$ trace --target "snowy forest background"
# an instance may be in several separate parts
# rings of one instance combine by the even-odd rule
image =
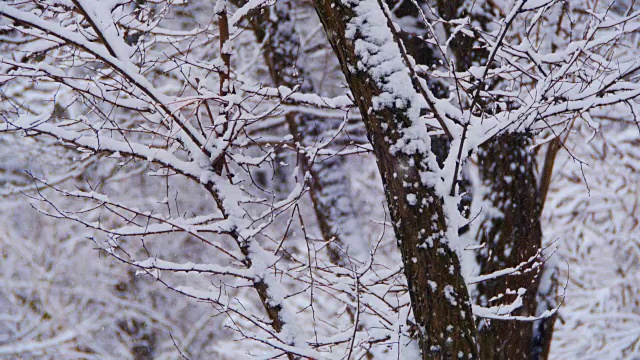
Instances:
[[[0,8],[0,358],[95,359],[243,359],[247,358],[376,359],[463,358],[504,359],[640,359],[640,125],[639,121],[640,5],[634,0],[357,1],[241,0],[6,0]],[[443,243],[438,253],[463,286],[429,280],[426,287],[406,284],[424,261],[398,249],[410,209],[422,206],[414,219],[426,214],[441,228],[419,230],[421,245]],[[439,311],[415,318],[421,290],[438,306],[463,307],[461,320]],[[435,340],[424,334],[454,328],[467,332],[475,349],[465,353],[463,340]],[[421,173],[399,185],[412,191],[397,190],[393,177],[412,176],[414,167]],[[472,308],[476,320],[464,317],[464,307]],[[394,140],[387,148],[374,139]]]

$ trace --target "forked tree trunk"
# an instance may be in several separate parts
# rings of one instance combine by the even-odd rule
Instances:
[[[541,214],[546,188],[539,192],[535,162],[536,153],[530,151],[532,136],[525,134],[505,134],[492,139],[478,151],[478,164],[481,180],[487,191],[484,199],[492,209],[485,218],[476,237],[479,243],[485,243],[486,247],[477,256],[481,274],[486,274],[509,267],[514,267],[528,262],[521,273],[490,280],[479,284],[476,303],[486,307],[512,304],[519,288],[527,289],[523,299],[523,306],[515,311],[513,315],[533,316],[555,305],[554,283],[544,289],[540,289],[541,272],[555,270],[543,267],[542,246]],[[555,316],[537,322],[505,321],[480,319],[478,323],[478,339],[481,358],[486,360],[501,359],[543,360],[548,357]],[[463,71],[474,65],[480,65],[488,54],[481,46],[474,46],[475,39],[459,31],[450,45],[456,60],[456,71]],[[492,19],[485,17],[493,12],[486,8],[482,16],[467,13],[472,1],[462,0],[437,0],[437,10],[446,21],[469,16],[481,24],[488,24]],[[473,6],[490,7],[488,3],[478,3]],[[509,290],[512,294],[505,294]]]
[[[382,88],[389,77],[408,69],[394,69],[388,75],[372,74],[370,70],[363,67],[355,47],[357,40],[364,46],[381,46],[385,44],[372,44],[366,35],[353,30],[347,37],[346,30],[347,24],[356,18],[355,8],[364,3],[373,12],[380,11],[379,4],[376,0],[344,3],[337,1],[315,0],[315,7],[330,42],[337,56],[365,124],[383,182],[388,205],[399,247],[401,252],[415,319],[420,330],[419,343],[423,359],[477,359],[476,331],[466,285],[461,273],[458,255],[448,245],[445,234],[447,227],[443,201],[433,187],[424,185],[420,174],[429,171],[423,154],[419,152],[410,155],[402,151],[394,151],[392,147],[401,139],[403,132],[413,124],[408,104],[397,103],[373,106],[374,98],[386,91]],[[384,22],[375,26],[383,27],[375,30],[391,32]],[[379,17],[365,21],[381,21]],[[397,43],[394,48],[399,52]]]

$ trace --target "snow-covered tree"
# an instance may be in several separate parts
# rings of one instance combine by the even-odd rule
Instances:
[[[78,357],[132,356],[139,360],[158,357],[219,357],[300,358],[547,359],[558,311],[564,302],[569,312],[561,317],[559,354],[593,351],[594,346],[575,341],[563,330],[568,322],[579,328],[577,314],[616,310],[617,318],[598,323],[603,332],[601,351],[617,351],[620,358],[638,352],[638,334],[629,329],[638,310],[632,269],[638,267],[637,240],[626,235],[637,230],[636,128],[638,55],[635,49],[640,13],[635,3],[544,0],[476,1],[289,0],[173,1],[12,0],[0,3],[0,116],[2,123],[2,192],[8,214],[24,213],[27,200],[35,210],[29,217],[4,219],[3,264],[24,264],[27,270],[6,274],[0,304],[8,304],[6,337],[0,340],[0,353]],[[559,255],[577,265],[596,248],[616,254],[624,280],[609,289],[615,294],[595,303],[564,295],[561,279],[573,276],[551,260],[559,246]],[[606,177],[583,170],[589,159],[609,166]],[[604,285],[583,285],[593,278],[577,277],[585,292],[598,292]],[[82,308],[71,327],[59,313]],[[43,245],[33,256],[18,243]],[[613,185],[629,194],[620,198],[610,194]],[[73,267],[96,273],[91,282]],[[558,163],[572,161],[580,166],[557,168]],[[119,334],[113,341],[104,338],[103,332]],[[91,312],[99,322],[78,315]],[[101,261],[85,263],[89,253]],[[97,282],[96,292],[83,290]],[[43,275],[29,278],[30,269]]]

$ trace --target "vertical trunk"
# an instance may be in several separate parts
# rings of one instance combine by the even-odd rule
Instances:
[[[554,326],[557,319],[558,313],[556,312],[551,316],[534,322],[533,327],[532,353],[531,360],[544,360],[548,358],[550,351],[550,347],[552,339]],[[556,308],[558,305],[557,290],[558,292],[558,268],[552,264],[545,263],[538,293],[538,314],[548,310]]]
[[[542,244],[541,217],[542,205],[548,186],[538,190],[535,167],[535,153],[528,151],[532,137],[520,134],[506,134],[493,139],[480,150],[478,156],[481,180],[488,191],[485,199],[495,211],[495,215],[490,213],[480,227],[477,236],[480,243],[486,243],[486,248],[476,256],[482,273],[486,274],[508,267],[514,267],[537,256],[534,266],[521,274],[490,280],[479,285],[477,303],[483,306],[494,306],[513,303],[516,294],[506,295],[507,290],[515,292],[520,288],[526,289],[523,306],[514,313],[529,316],[546,310],[547,301],[538,302],[552,296],[549,289],[556,288],[552,285],[539,294],[542,266],[540,253]],[[479,320],[478,339],[481,359],[547,359],[555,317],[534,323],[514,321]],[[451,48],[456,60],[456,71],[463,71],[473,65],[481,65],[487,57],[486,50],[474,47],[475,39],[459,32],[451,43]],[[486,15],[468,14],[467,1],[463,0],[446,1],[437,0],[438,13],[446,20],[470,16],[482,24],[488,24],[490,20]],[[553,157],[557,151],[557,144],[552,142]],[[485,9],[482,14],[491,14],[490,9]],[[550,176],[551,169],[545,169],[546,176]],[[503,297],[491,302],[497,295]],[[476,6],[490,6],[485,3]]]
[[[515,299],[518,289],[527,289],[523,299],[523,306],[516,310],[513,315],[535,315],[537,308],[537,293],[539,286],[541,266],[541,226],[540,222],[541,202],[536,180],[533,155],[527,149],[531,143],[531,137],[523,134],[508,134],[500,136],[482,147],[478,154],[480,175],[484,186],[488,189],[486,199],[494,209],[481,224],[478,235],[479,242],[487,244],[477,257],[481,273],[485,274],[524,263],[530,262],[521,273],[489,280],[478,285],[478,303],[486,307],[511,304]],[[530,359],[532,355],[534,328],[532,322],[490,320],[480,320],[478,336],[482,359]]]
[[[357,226],[352,223],[356,217],[350,194],[351,190],[348,177],[343,169],[344,159],[338,156],[331,157],[318,163],[313,163],[306,154],[299,154],[300,170],[311,175],[309,191],[321,233],[328,245],[330,260],[335,263],[344,263],[344,247],[349,246],[346,240],[357,241]],[[276,86],[283,85],[292,88],[300,83],[304,92],[314,92],[313,84],[309,78],[304,78],[305,70],[297,62],[300,44],[292,15],[294,8],[290,1],[280,1],[252,18],[251,25],[258,41],[264,44],[263,53],[271,79]],[[340,119],[323,118],[289,113],[285,117],[290,132],[298,144],[318,142],[325,133],[338,127],[340,123]]]
[[[316,10],[338,59],[362,115],[384,185],[388,205],[402,257],[415,319],[420,330],[419,341],[423,359],[477,358],[475,335],[476,331],[465,282],[461,274],[459,260],[456,253],[449,247],[446,235],[448,230],[443,205],[443,199],[432,186],[425,184],[421,176],[434,170],[429,168],[427,157],[431,150],[399,151],[396,147],[406,141],[405,135],[416,122],[413,105],[401,100],[390,102],[379,101],[387,95],[402,98],[402,94],[389,93],[390,89],[399,78],[408,77],[406,62],[402,69],[391,66],[382,70],[372,57],[383,50],[390,63],[397,65],[400,57],[398,45],[387,42],[392,35],[382,14],[379,3],[375,1],[352,1],[345,3],[323,0],[315,0]],[[363,24],[376,28],[367,33],[353,28],[354,24]],[[428,138],[412,139],[424,145],[429,145]],[[403,92],[416,92],[409,82]],[[363,48],[371,57],[365,58],[362,54]],[[351,28],[347,35],[347,23]]]

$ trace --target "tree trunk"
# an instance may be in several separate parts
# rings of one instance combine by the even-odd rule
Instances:
[[[345,249],[351,245],[347,241],[363,241],[357,237],[358,227],[354,222],[356,217],[351,195],[351,190],[348,177],[343,169],[344,157],[334,156],[315,164],[306,154],[299,154],[298,158],[302,172],[310,174],[309,193],[313,204],[314,210],[323,239],[327,242],[330,260],[338,265],[347,263]],[[258,41],[264,43],[263,54],[272,80],[275,86],[283,85],[292,88],[300,84],[303,92],[314,92],[314,87],[310,79],[304,77],[307,71],[298,64],[299,40],[292,17],[293,5],[288,1],[279,1],[275,5],[261,11],[251,19],[251,25]],[[293,113],[288,113],[285,117],[290,132],[297,144],[320,142],[324,133],[339,128],[341,119],[321,118]]]
[[[404,142],[403,136],[413,125],[411,104],[399,101],[387,103],[377,101],[382,94],[388,95],[388,88],[383,88],[391,76],[408,75],[407,64],[401,69],[394,69],[385,75],[381,75],[362,63],[372,64],[356,52],[356,44],[365,47],[370,46],[371,55],[384,45],[385,55],[400,57],[399,46],[389,47],[389,43],[376,43],[370,36],[393,36],[386,22],[378,23],[383,17],[379,2],[367,1],[343,3],[325,0],[315,0],[315,7],[330,42],[337,56],[365,124],[383,182],[388,205],[396,236],[401,252],[415,319],[420,330],[419,343],[423,359],[477,358],[476,331],[465,282],[461,274],[459,259],[455,251],[448,244],[444,202],[433,186],[426,185],[420,175],[435,169],[430,169],[424,152],[397,151],[396,144]],[[363,33],[352,28],[347,36],[347,26],[370,21],[377,27],[370,33]],[[417,140],[423,145],[429,145],[429,138]],[[415,87],[404,91],[417,91]],[[363,7],[367,13],[363,15]]]
[[[477,236],[479,243],[486,243],[485,249],[477,255],[481,273],[485,274],[531,261],[526,271],[521,274],[498,278],[479,284],[477,302],[481,306],[509,305],[516,298],[516,294],[506,295],[507,288],[514,293],[520,288],[526,289],[523,306],[512,315],[533,316],[547,309],[550,302],[545,300],[551,296],[552,283],[543,293],[538,293],[543,268],[541,251],[542,245],[541,215],[546,189],[538,190],[534,153],[528,150],[532,136],[520,134],[505,134],[492,139],[480,149],[478,156],[480,176],[487,193],[484,199],[496,213],[489,213],[480,227]],[[548,355],[555,316],[535,323],[516,321],[479,320],[478,337],[481,358],[489,360],[498,359],[546,359]],[[487,51],[481,47],[474,47],[475,39],[459,31],[450,45],[456,61],[456,71],[463,71],[473,65],[481,65],[487,57]],[[437,10],[446,21],[469,16],[481,24],[487,24],[492,20],[480,14],[492,14],[491,9],[469,14],[469,1],[461,0],[446,1],[437,0]],[[500,299],[493,301],[489,300],[503,295]],[[491,7],[484,3],[476,6]]]
[[[531,144],[531,137],[523,134],[506,134],[498,137],[481,148],[478,154],[480,175],[487,192],[485,199],[494,209],[488,211],[488,215],[481,225],[477,236],[480,243],[487,244],[477,257],[481,274],[488,274],[505,268],[514,267],[524,263],[528,263],[519,273],[493,279],[478,284],[478,304],[487,307],[510,304],[516,299],[518,289],[526,289],[523,299],[523,306],[513,312],[512,315],[532,316],[536,314],[537,306],[537,295],[542,267],[541,250],[540,198],[535,173],[535,166],[533,156],[528,149]],[[531,359],[534,331],[532,322],[492,320],[481,319],[479,323],[478,339],[480,344],[480,351],[482,359]]]

